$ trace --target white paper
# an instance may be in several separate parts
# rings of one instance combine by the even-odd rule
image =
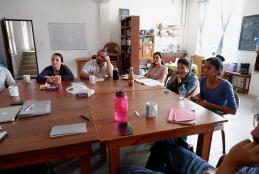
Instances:
[[[89,97],[90,96],[93,95],[95,92],[95,90],[89,88],[82,82],[78,82],[74,83],[71,83],[72,85],[66,89],[66,91],[75,95],[75,94],[82,93],[87,93]]]

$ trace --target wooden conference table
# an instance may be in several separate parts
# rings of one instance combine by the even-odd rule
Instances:
[[[52,113],[48,116],[44,116],[17,120],[13,123],[2,124],[3,130],[8,130],[9,138],[4,141],[0,144],[0,169],[4,169],[45,162],[50,160],[63,159],[75,157],[80,157],[80,163],[81,173],[90,173],[90,166],[91,144],[98,141],[107,144],[109,155],[109,169],[110,173],[117,173],[119,168],[120,154],[120,148],[133,145],[146,143],[195,134],[199,134],[197,150],[197,154],[207,160],[209,156],[212,135],[215,125],[219,123],[226,122],[227,120],[188,100],[179,100],[178,95],[171,92],[165,92],[164,87],[148,87],[137,83],[132,87],[128,87],[127,81],[120,80],[118,81],[107,80],[94,84],[90,84],[86,81],[88,87],[95,90],[96,94],[88,98],[77,98],[64,90],[70,85],[70,82],[63,82],[58,91],[39,91],[39,85],[35,81],[27,85],[22,81],[18,82],[21,99],[32,99],[43,100],[50,99],[52,103]],[[127,93],[129,105],[128,119],[133,128],[134,134],[130,136],[120,136],[116,124],[113,119],[113,98],[117,89],[124,89]],[[87,115],[92,120],[87,126],[88,133],[57,138],[49,138],[49,134],[52,126],[80,122],[85,121],[78,116],[82,114]],[[190,126],[168,123],[167,120],[169,109],[174,106],[190,109],[194,109],[197,117],[195,126]],[[145,106],[146,101],[154,101],[158,103],[158,117],[152,118],[144,118]],[[8,106],[10,99],[7,89],[0,97],[7,99],[0,101],[0,107]],[[140,117],[136,117],[134,113],[135,109],[140,113]]]
[[[53,160],[59,160],[76,157],[80,157],[80,165],[81,173],[84,174],[90,173],[91,144],[98,141],[89,99],[87,98],[79,99],[65,91],[65,89],[68,85],[62,85],[58,91],[39,91],[39,85],[34,81],[30,84],[26,84],[22,81],[18,81],[17,83],[19,87],[20,97],[23,100],[31,99],[42,100],[51,100],[51,114],[44,116],[32,117],[28,118],[18,119],[14,122],[1,124],[3,130],[8,132],[9,137],[7,139],[0,143],[0,169],[5,169],[29,165],[46,162]],[[80,117],[81,114],[86,115],[91,119],[90,123],[87,123],[87,133],[70,136],[66,136],[57,138],[50,138],[49,136],[52,126],[82,122],[86,121]],[[8,106],[11,100],[7,90],[5,90],[1,95],[0,105],[2,107]]]

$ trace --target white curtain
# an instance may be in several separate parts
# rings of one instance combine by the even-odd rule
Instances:
[[[221,55],[222,53],[223,46],[224,42],[224,38],[226,31],[226,30],[229,25],[229,23],[231,19],[233,13],[234,3],[233,5],[234,0],[220,0],[221,6],[221,17],[220,15],[221,22],[222,32],[221,36],[217,49],[216,54],[217,54]]]
[[[195,54],[200,55],[204,55],[204,37],[203,39],[204,35],[204,25],[207,14],[208,5],[209,1],[207,0],[203,0],[205,1],[201,1],[197,2],[199,3],[199,21],[198,32],[197,41],[196,45]]]

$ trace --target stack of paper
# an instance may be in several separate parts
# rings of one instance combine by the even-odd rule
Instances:
[[[147,86],[163,86],[165,85],[161,82],[156,80],[145,78],[138,78],[140,79],[135,79],[136,82],[143,84]]]
[[[169,123],[170,122],[182,124],[187,124],[194,125],[195,123],[195,111],[193,110],[189,110],[182,108],[180,108],[172,107],[170,110],[168,118]]]

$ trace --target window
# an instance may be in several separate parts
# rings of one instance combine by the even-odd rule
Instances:
[[[12,21],[5,21],[6,28],[7,32],[8,41],[10,53],[12,55],[17,55],[17,53],[15,41],[13,29],[13,25]]]
[[[24,21],[21,22],[22,26],[22,30],[23,36],[24,48],[26,51],[31,50],[29,39],[28,25],[27,27],[28,22]]]
[[[202,30],[199,29],[199,34],[198,38],[200,43],[197,46],[196,50],[196,54],[198,54],[206,57],[210,57],[216,54],[220,54],[225,57],[227,63],[236,62],[235,56],[238,46],[238,42],[239,36],[242,17],[241,14],[243,4],[243,0],[212,0],[208,1],[200,1],[200,20],[203,20],[203,26],[201,24],[198,28],[203,27]],[[204,7],[205,2],[206,6]]]

